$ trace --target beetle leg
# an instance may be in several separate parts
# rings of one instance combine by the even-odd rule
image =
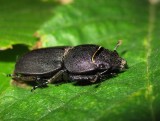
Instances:
[[[105,73],[109,70],[106,70],[102,72],[96,74],[94,79],[89,81],[93,83],[96,82],[98,80],[102,80],[100,79],[104,78],[104,73]],[[105,74],[105,76],[106,76],[106,75]]]
[[[5,76],[9,77],[14,78],[18,78],[22,75],[18,74],[8,74]]]
[[[95,77],[95,75],[69,75],[69,80],[79,81],[83,80],[84,81],[89,80],[93,80]]]
[[[35,86],[33,86],[33,88],[31,89],[31,93],[32,92],[36,89],[40,87],[43,87],[47,85],[48,83],[49,82],[44,82]]]
[[[35,86],[31,89],[31,92],[40,87],[44,87],[45,86],[49,83],[53,83],[56,79],[57,81],[57,78],[61,77],[62,75],[65,71],[66,70],[61,70],[58,72],[52,77],[46,81],[46,79],[44,80],[38,77],[37,76],[36,82],[39,84]]]
[[[114,77],[118,75],[115,73],[110,73],[110,75]]]
[[[32,92],[36,89],[40,87],[43,88],[41,87],[47,86],[48,82],[43,80],[38,77],[37,77],[36,81],[38,84],[39,85],[33,86],[32,90],[31,88],[31,92]]]
[[[61,77],[66,70],[61,70],[54,75],[54,76],[47,80],[48,83],[52,83],[56,80]]]
[[[94,83],[99,79],[100,75],[98,72],[97,75],[96,74],[93,80],[90,80],[90,82]]]

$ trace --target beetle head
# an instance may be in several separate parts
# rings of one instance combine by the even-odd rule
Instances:
[[[120,71],[124,71],[128,68],[126,60],[125,60],[119,56],[116,50],[114,50],[111,55],[112,55],[111,58],[111,62],[110,60],[111,64],[111,71],[115,72]]]
[[[95,63],[97,66],[98,70],[103,71],[108,70],[112,72],[124,71],[127,67],[127,63],[124,59],[119,56],[116,50],[112,51],[110,51],[106,49],[102,48],[103,50],[98,54],[97,55],[95,58]]]
[[[116,50],[119,46],[121,43],[121,41],[118,41],[118,42],[114,50],[115,51],[111,51],[100,46],[97,50],[93,55],[92,58],[92,62],[94,62],[97,66],[98,70],[103,71],[108,70],[112,72],[116,72],[123,71],[127,68],[127,64],[126,60],[125,60],[119,56]]]
[[[112,69],[110,70],[115,71],[123,71],[128,68],[126,60],[125,60],[118,55],[117,51],[116,51],[118,47],[122,44],[122,40],[119,40],[115,47],[113,52],[112,53],[111,59],[112,67],[111,66]]]

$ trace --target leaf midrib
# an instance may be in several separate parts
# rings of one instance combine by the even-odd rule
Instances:
[[[149,108],[151,115],[152,121],[153,121],[157,120],[155,118],[155,114],[153,106],[154,97],[153,94],[153,86],[151,80],[150,76],[151,77],[150,73],[151,75],[150,64],[150,58],[152,50],[151,45],[151,44],[153,40],[152,38],[154,30],[154,26],[156,14],[156,10],[155,12],[156,7],[154,3],[153,5],[150,1],[149,10],[148,25],[148,33],[147,38],[144,43],[147,43],[145,44],[146,56],[146,76],[147,86],[145,94],[146,99],[149,101]]]

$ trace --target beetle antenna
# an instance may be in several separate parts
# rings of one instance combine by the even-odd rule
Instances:
[[[122,44],[122,40],[119,40],[114,49],[114,51],[116,51],[118,47]]]
[[[103,46],[99,46],[99,47],[94,53],[91,59],[94,64],[95,62],[94,58],[96,54],[102,47]]]

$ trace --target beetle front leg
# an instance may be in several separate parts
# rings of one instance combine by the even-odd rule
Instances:
[[[90,80],[90,82],[95,83],[98,79],[99,81],[99,74],[98,74],[96,75],[95,75],[94,79]]]
[[[98,80],[100,80],[104,78],[110,76],[105,74],[108,70],[106,70],[102,72],[96,74],[93,80],[90,80],[90,82],[94,83]]]
[[[69,80],[76,81],[76,85],[89,85],[94,84],[94,82],[95,82],[100,79],[98,78],[100,77],[93,75],[69,75]],[[99,83],[98,84],[99,86]],[[97,88],[97,85],[96,86]],[[94,80],[94,81],[93,81],[93,80]]]

